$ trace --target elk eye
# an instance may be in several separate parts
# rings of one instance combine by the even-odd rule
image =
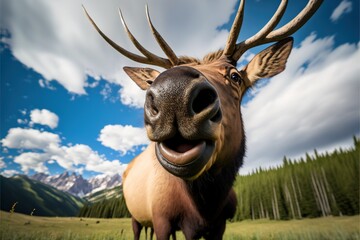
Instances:
[[[236,72],[232,72],[234,73],[231,73],[230,77],[232,81],[237,82],[235,83],[239,83],[241,80],[241,76]]]

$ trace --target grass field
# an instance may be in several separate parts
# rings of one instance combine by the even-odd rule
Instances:
[[[2,240],[13,239],[28,240],[35,240],[39,239],[44,240],[58,240],[63,239],[70,240],[90,239],[88,240],[133,239],[130,219],[106,219],[42,217],[30,216],[16,213],[10,214],[11,213],[0,211],[0,235]],[[352,216],[350,217],[334,217],[311,219],[284,221],[276,221],[262,220],[228,223],[224,239],[237,239],[246,240],[269,239],[297,240],[350,239],[360,239],[360,216]],[[184,239],[181,233],[177,233],[178,239]],[[142,239],[146,239],[143,235]]]

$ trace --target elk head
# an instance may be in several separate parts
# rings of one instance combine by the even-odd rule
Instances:
[[[158,160],[165,169],[176,176],[186,179],[195,179],[210,168],[220,170],[223,166],[232,164],[237,155],[244,154],[244,133],[240,109],[241,100],[245,93],[258,79],[271,77],[283,71],[288,57],[292,49],[293,39],[289,36],[299,29],[314,13],[321,4],[323,0],[310,0],[307,5],[297,16],[284,26],[274,30],[284,13],[287,5],[287,0],[282,0],[276,12],[267,24],[256,35],[236,44],[241,27],[244,11],[244,0],[240,4],[224,50],[220,50],[209,54],[201,60],[189,57],[178,57],[161,36],[152,24],[147,6],[146,13],[150,28],[156,40],[168,58],[157,56],[144,48],[136,39],[127,26],[119,9],[120,17],[126,32],[135,46],[144,56],[131,53],[115,43],[102,32],[84,9],[87,16],[97,31],[109,44],[123,55],[137,62],[163,67],[167,70],[161,73],[151,68],[142,68],[124,67],[125,71],[140,88],[147,91],[144,109],[145,125],[149,139],[155,143],[156,155]],[[270,42],[276,43],[257,54],[243,69],[237,69],[236,64],[240,57],[250,48]]]

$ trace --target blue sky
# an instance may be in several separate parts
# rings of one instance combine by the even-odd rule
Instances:
[[[104,31],[117,42],[129,50],[135,51],[123,30],[116,11],[120,6],[128,25],[136,37],[149,49],[160,55],[161,51],[152,37],[146,21],[144,8],[146,1],[108,1],[101,3],[93,0],[81,1],[48,1],[6,0],[2,2],[0,51],[1,57],[1,148],[0,173],[7,176],[18,173],[33,174],[37,172],[56,174],[67,170],[81,173],[87,178],[101,173],[110,174],[123,171],[129,161],[144,148],[148,142],[143,126],[143,108],[144,94],[122,71],[122,66],[141,66],[120,55],[103,41],[88,22],[82,11],[81,4],[85,5],[95,20]],[[267,167],[280,164],[284,155],[296,158],[316,148],[322,151],[330,151],[337,147],[351,147],[353,134],[359,136],[360,83],[359,78],[359,1],[344,0],[340,1],[325,1],[313,18],[294,35],[295,43],[285,71],[272,79],[264,80],[249,92],[242,104],[242,110],[247,136],[247,155],[242,173],[246,173],[257,167]],[[238,3],[234,0],[186,1],[153,0],[148,2],[153,22],[178,55],[188,55],[200,58],[209,52],[223,47]],[[239,40],[247,38],[256,33],[269,20],[280,1],[250,0],[246,2],[244,23]],[[289,21],[306,5],[306,1],[289,1],[287,10],[279,26]],[[265,46],[260,46],[246,52],[238,66],[243,66]]]

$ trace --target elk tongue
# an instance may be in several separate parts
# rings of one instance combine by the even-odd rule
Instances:
[[[189,140],[182,137],[181,134],[176,134],[175,136],[171,138],[166,140],[162,143],[163,147],[164,148],[168,148],[166,149],[172,150],[179,153],[184,153],[190,150],[200,144],[201,144],[202,140]]]
[[[178,144],[180,145],[176,146],[174,150],[179,153],[184,153],[192,149],[193,147],[194,149],[194,144],[188,144],[182,143],[184,144]]]

